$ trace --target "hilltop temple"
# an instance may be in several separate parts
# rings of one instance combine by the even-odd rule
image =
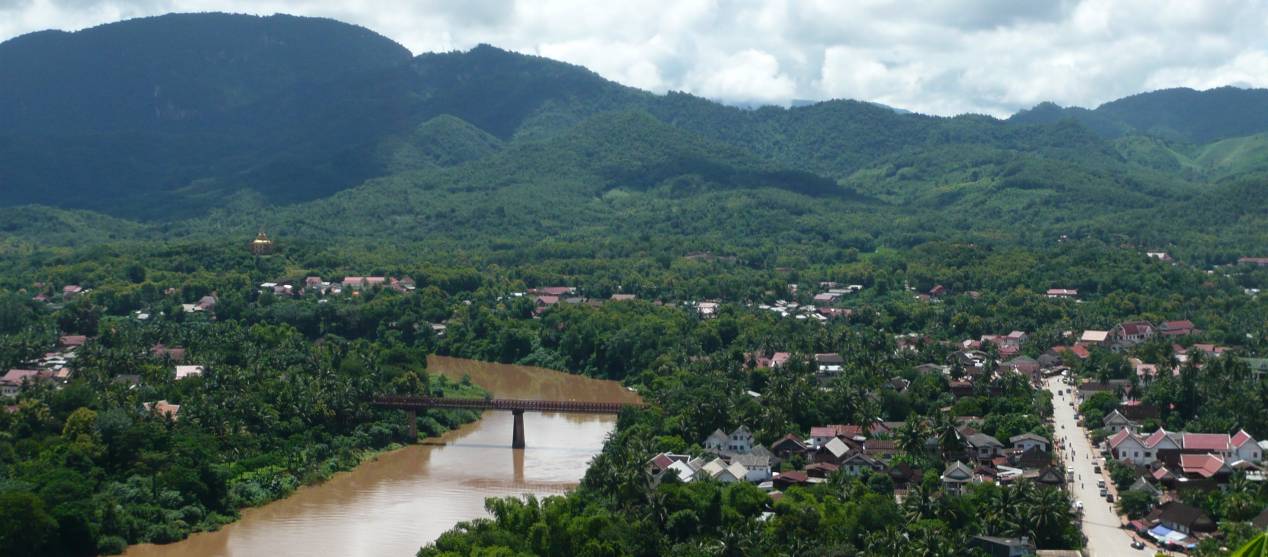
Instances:
[[[265,232],[261,231],[257,236],[250,244],[250,250],[255,255],[268,255],[272,254],[274,247],[274,243],[269,238]]]

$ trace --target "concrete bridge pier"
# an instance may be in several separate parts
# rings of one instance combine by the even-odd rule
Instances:
[[[524,422],[523,419],[524,410],[512,410],[513,418],[513,432],[512,449],[521,449],[525,448]]]
[[[415,410],[406,410],[407,420],[409,431],[409,439],[412,441],[417,441],[417,419]]]

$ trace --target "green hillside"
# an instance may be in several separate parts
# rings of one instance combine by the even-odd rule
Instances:
[[[483,45],[468,51],[409,56],[402,47],[365,29],[320,19],[191,14],[127,21],[73,33],[43,32],[0,43],[0,115],[17,124],[0,130],[0,207],[36,204],[113,215],[67,222],[68,231],[94,221],[117,233],[181,237],[247,233],[263,226],[281,233],[352,241],[383,236],[488,245],[552,236],[621,238],[651,231],[692,242],[708,236],[742,246],[763,241],[847,238],[852,246],[905,245],[953,237],[974,241],[1042,244],[1064,235],[1158,245],[1254,246],[1262,196],[1253,195],[1267,154],[1258,115],[1260,90],[1162,91],[1129,97],[1092,110],[1042,105],[1006,120],[970,115],[948,118],[902,113],[872,103],[838,100],[791,107],[735,108],[683,93],[656,95],[620,85],[578,66]],[[1194,235],[1191,229],[1154,227],[1158,214],[1179,213],[1196,200],[1225,191],[1236,192],[1251,223]],[[21,226],[10,232],[19,239],[38,242],[40,226]],[[57,71],[41,73],[32,60],[57,60]],[[90,67],[125,68],[104,78]]]

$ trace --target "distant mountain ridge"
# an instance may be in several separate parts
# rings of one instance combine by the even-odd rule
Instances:
[[[1185,88],[1166,89],[1138,94],[1106,103],[1093,110],[1076,107],[1063,108],[1052,103],[1044,103],[1011,116],[1010,121],[1029,123],[1050,123],[1065,119],[1073,119],[1107,137],[1114,138],[1134,132],[1156,136],[1170,140],[1192,143],[1206,143],[1219,140],[1268,132],[1268,89],[1244,89],[1232,87],[1221,87],[1202,91]]]
[[[682,93],[658,95],[614,83],[580,66],[482,45],[467,51],[416,55],[372,31],[331,20],[285,16],[177,14],[110,24],[74,33],[40,32],[0,44],[0,206],[36,204],[101,212],[136,220],[174,222],[228,209],[255,216],[250,208],[303,204],[359,203],[380,206],[364,192],[401,197],[403,202],[379,208],[404,223],[406,209],[424,212],[454,202],[501,205],[486,195],[557,195],[559,202],[540,205],[538,219],[553,220],[554,212],[580,211],[595,198],[620,204],[636,198],[656,206],[692,196],[722,201],[749,194],[829,199],[834,207],[883,203],[932,210],[1041,211],[1044,206],[1082,208],[1093,213],[1187,199],[1201,192],[1202,181],[1264,170],[1263,142],[1251,139],[1268,128],[1267,111],[1244,117],[1265,102],[1264,90],[1161,91],[1128,97],[1091,110],[1044,104],[1004,120],[975,115],[939,117],[908,113],[873,103],[836,100],[786,108],[736,108]],[[337,209],[328,218],[375,218],[368,212]]]

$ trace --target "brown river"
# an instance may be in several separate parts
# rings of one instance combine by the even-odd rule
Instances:
[[[196,533],[184,541],[165,545],[135,545],[124,553],[130,557],[292,556],[408,557],[462,520],[488,516],[483,507],[485,497],[532,493],[542,495],[561,493],[575,486],[615,423],[615,416],[525,413],[526,450],[511,450],[512,416],[507,412],[487,412],[480,420],[438,437],[384,455],[318,485],[302,487],[288,498],[242,512],[241,519],[215,532]],[[591,379],[544,369],[435,356],[429,357],[429,370],[458,380],[465,374],[499,398],[617,402],[637,401],[637,396],[615,382]]]

